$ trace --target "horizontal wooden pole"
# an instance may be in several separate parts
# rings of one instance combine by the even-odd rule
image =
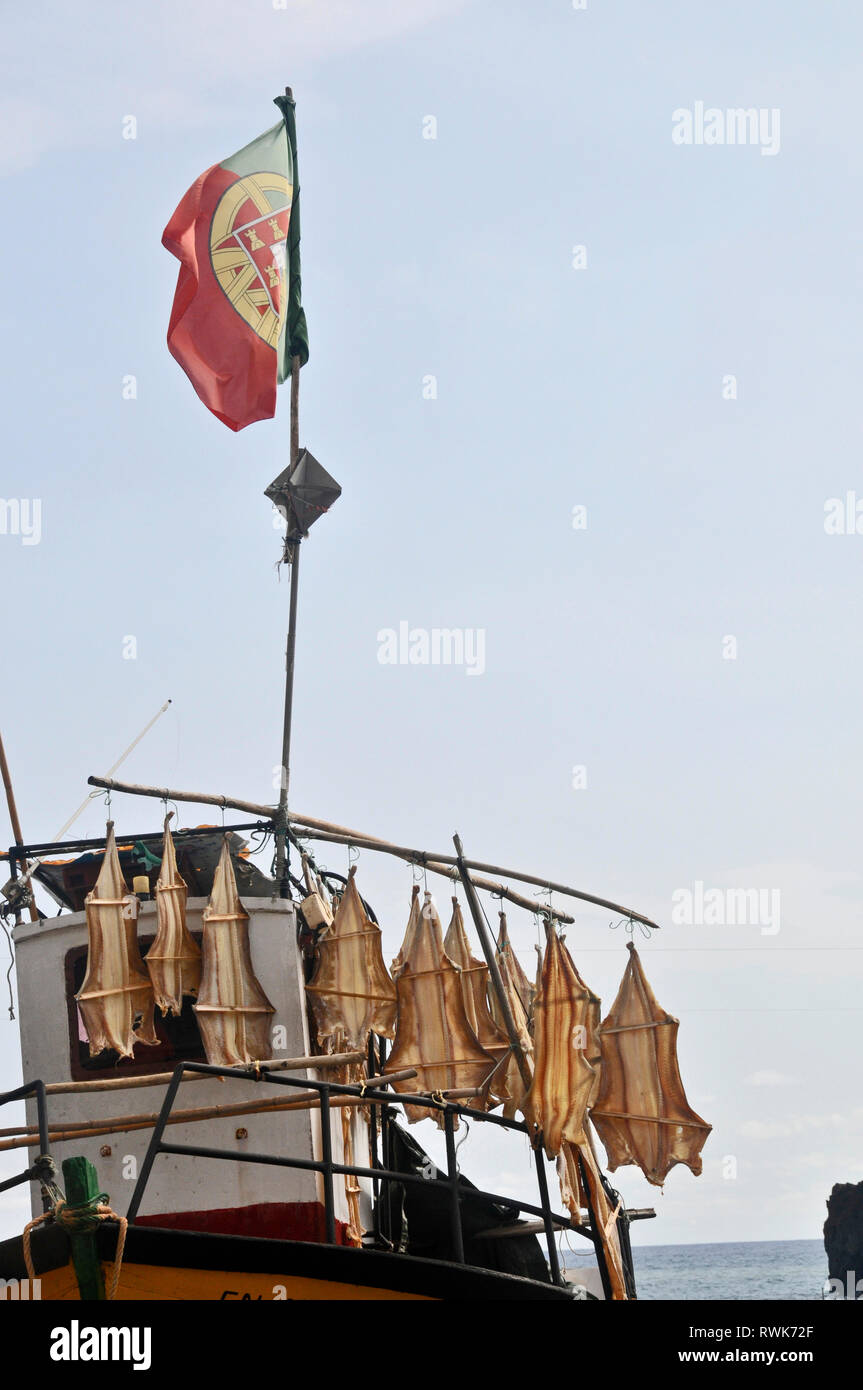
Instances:
[[[308,1069],[324,1069],[344,1066],[367,1061],[367,1054],[363,1051],[329,1054],[322,1054],[300,1058],[261,1061],[258,1065],[262,1070],[271,1071],[286,1071]]]
[[[45,1084],[45,1094],[90,1093],[141,1088],[168,1084],[173,1078],[173,1071],[139,1076],[118,1076],[90,1081],[71,1081]],[[258,1063],[262,1071],[287,1071],[311,1069],[324,1069],[352,1064],[366,1059],[366,1053],[358,1051],[338,1054],[326,1054],[265,1061]],[[195,1072],[185,1072],[182,1077],[183,1083],[193,1080],[225,1080],[230,1078],[218,1078]]]
[[[574,918],[560,910],[545,905],[541,905],[499,882],[492,881],[471,872],[471,879],[476,887],[495,896],[503,898],[532,913],[540,911],[565,925],[573,924]],[[361,849],[390,854],[412,864],[420,862],[415,851],[397,846],[388,846],[378,840],[351,838],[336,834],[303,828],[301,833],[307,838],[317,841],[345,844]],[[460,882],[457,868],[435,859],[422,859],[422,867],[429,872],[446,878],[455,883]]]
[[[446,865],[456,866],[456,859],[449,855],[397,846],[388,841],[333,823],[292,811],[289,816],[290,824],[323,833],[320,837],[333,836],[333,841],[393,854],[424,866],[436,874],[446,873]],[[277,807],[205,793],[193,793],[121,782],[114,779],[92,776],[88,778],[88,784],[123,793],[230,808],[273,819]],[[472,871],[492,873],[525,882],[549,891],[572,897],[609,910],[658,930],[658,924],[642,914],[612,901],[565,885],[522,872],[471,860],[464,860],[465,866]],[[551,915],[562,921],[571,922],[571,918],[552,909]],[[548,910],[528,901],[531,911]],[[497,892],[499,884],[487,890]],[[479,880],[474,879],[478,886],[484,887]]]
[[[319,1092],[300,1092],[290,1100],[259,1101],[240,1106],[213,1107],[217,1113],[211,1115],[209,1107],[195,1111],[173,1112],[166,1124],[194,1123],[209,1119],[228,1118],[239,1115],[320,1109]],[[121,1117],[122,1123],[102,1122],[103,1127],[91,1128],[76,1124],[64,1129],[50,1129],[48,1138],[51,1144],[61,1143],[154,1128],[156,1117]],[[428,1093],[393,1093],[387,1103],[396,1104],[404,1103],[434,1108],[434,1097]],[[366,1095],[336,1095],[330,1097],[330,1108],[363,1107],[372,1103]],[[28,1134],[0,1141],[0,1151],[37,1147],[38,1134]],[[481,1094],[483,1088],[462,1088],[441,1092],[445,1100],[459,1100],[472,1098]],[[391,1074],[397,1079],[417,1074],[409,1069],[405,1074],[400,1072]],[[389,1076],[372,1079],[377,1082],[391,1080]],[[384,1089],[379,1084],[373,1089]]]
[[[167,1123],[180,1123],[203,1119],[221,1118],[256,1112],[257,1106],[266,1109],[279,1109],[283,1105],[289,1106],[292,1101],[306,1100],[318,1096],[318,1091],[301,1091],[287,1097],[274,1097],[262,1103],[259,1098],[251,1101],[191,1108],[172,1112]],[[126,1126],[132,1128],[142,1125],[154,1125],[159,1117],[159,1111],[125,1116],[102,1117],[98,1119],[75,1121],[74,1127],[83,1133],[92,1130],[100,1130],[104,1126],[116,1127],[119,1133]],[[369,1079],[364,1083],[368,1088],[383,1089],[392,1080],[407,1080],[417,1075],[416,1068],[407,1068],[394,1073]],[[31,1136],[38,1135],[38,1126],[31,1125],[9,1130],[3,1133]],[[260,1084],[267,1084],[264,1077]]]
[[[454,868],[447,867],[446,858],[423,851],[395,845],[378,837],[363,834],[332,823],[290,812],[289,823],[311,839],[352,846],[389,854],[410,863],[422,864],[429,872],[457,881],[458,875]],[[90,784],[129,794],[214,805],[272,818],[278,808],[206,794],[199,795],[119,782],[112,779],[93,776],[87,779]],[[532,912],[539,910],[537,903],[518,894],[499,883],[475,879],[477,886]],[[571,916],[557,909],[544,907],[543,910],[565,925],[575,922]]]
[[[223,809],[234,809],[270,819],[276,814],[277,807],[218,795],[186,792],[121,782],[114,779],[90,776],[87,784],[126,793],[180,802],[213,805]]]

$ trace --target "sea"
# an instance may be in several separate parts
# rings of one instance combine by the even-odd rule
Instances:
[[[639,1300],[762,1300],[795,1301],[820,1300],[827,1275],[827,1260],[822,1240],[800,1240],[645,1246],[634,1246],[633,1255]],[[589,1261],[570,1254],[566,1263],[584,1265]]]

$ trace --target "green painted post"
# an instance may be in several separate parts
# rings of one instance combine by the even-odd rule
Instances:
[[[76,1275],[81,1300],[105,1300],[105,1289],[101,1263],[98,1253],[96,1237],[96,1219],[90,1228],[83,1222],[77,1230],[74,1224],[69,1229],[72,1259]],[[85,1210],[92,1211],[101,1195],[97,1172],[93,1164],[83,1155],[64,1159],[62,1163],[67,1208],[82,1208],[82,1219]]]

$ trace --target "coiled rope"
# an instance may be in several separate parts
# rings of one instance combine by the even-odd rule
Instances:
[[[128,1224],[127,1219],[114,1212],[110,1206],[107,1194],[101,1192],[85,1203],[71,1206],[61,1199],[48,1211],[27,1223],[22,1234],[23,1254],[28,1276],[32,1282],[36,1277],[31,1254],[31,1233],[37,1226],[52,1218],[65,1228],[69,1234],[94,1231],[103,1220],[116,1220],[119,1226],[118,1239],[113,1268],[106,1286],[106,1297],[109,1302],[115,1298],[119,1282]]]

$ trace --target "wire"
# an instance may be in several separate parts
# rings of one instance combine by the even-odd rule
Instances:
[[[465,1143],[469,1136],[470,1132],[470,1123],[465,1115],[462,1113],[461,1118],[463,1122],[465,1132],[456,1144],[454,1148],[454,1153],[456,1173],[459,1174],[461,1170],[458,1161],[458,1153],[461,1146]]]
[[[9,1013],[10,1021],[15,1021],[14,1000],[11,976],[15,961],[11,935],[8,930],[6,923],[6,910],[0,916],[0,925],[6,937],[10,958],[10,963],[6,973],[7,984],[9,993]]]
[[[113,765],[108,770],[106,777],[110,778],[173,702],[169,698]],[[58,842],[62,840],[65,833],[79,816],[87,808],[90,798],[95,794],[90,792],[85,800],[53,838],[53,842]]]

